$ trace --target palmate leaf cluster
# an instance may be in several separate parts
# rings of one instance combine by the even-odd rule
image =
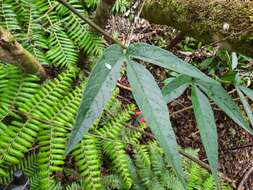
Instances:
[[[55,0],[44,0],[40,1],[26,0],[2,0],[0,3],[0,25],[10,31],[22,45],[34,55],[37,60],[42,64],[54,65],[59,67],[76,68],[79,58],[79,52],[89,56],[96,56],[100,55],[104,48],[104,40],[95,34],[90,32],[88,26],[75,15]],[[84,15],[88,15],[78,0],[71,0],[70,3]]]
[[[209,77],[193,66],[181,60],[169,52],[157,47],[143,43],[133,43],[124,50],[118,45],[113,45],[106,49],[103,55],[94,68],[87,84],[87,88],[85,89],[75,125],[71,134],[67,150],[68,153],[78,141],[79,142],[82,136],[91,127],[90,123],[95,120],[106,104],[117,81],[121,66],[126,64],[128,80],[132,88],[133,95],[145,119],[160,145],[169,159],[178,176],[183,183],[185,188],[187,187],[184,175],[182,171],[182,164],[178,153],[176,139],[169,118],[168,108],[166,104],[178,97],[189,87],[191,87],[193,108],[200,134],[217,187],[219,186],[219,181],[217,173],[218,165],[218,145],[216,124],[212,109],[208,99],[209,98],[219,107],[236,123],[252,135],[253,131],[246,119],[242,114],[240,109],[227,92],[219,82]],[[174,79],[161,91],[150,72],[143,65],[136,62],[136,59],[145,61],[179,73],[179,77]],[[243,94],[244,93],[252,100],[252,90],[248,88],[235,84],[238,93],[251,123],[253,116],[248,103]],[[104,96],[103,100],[99,99],[102,93]],[[107,66],[110,62],[110,67]],[[95,114],[89,114],[90,112]]]

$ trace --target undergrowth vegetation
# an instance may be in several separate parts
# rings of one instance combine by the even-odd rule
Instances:
[[[72,152],[70,157],[65,157],[66,140],[68,139],[81,98],[86,81],[78,71],[65,71],[61,73],[54,79],[41,84],[36,76],[24,74],[16,67],[11,65],[1,65],[0,83],[2,92],[0,96],[1,104],[1,118],[0,155],[1,159],[0,168],[0,181],[2,185],[8,184],[11,180],[13,172],[18,169],[22,169],[29,178],[31,189],[90,189],[95,190],[103,188],[108,189],[183,189],[182,183],[178,180],[169,160],[165,157],[163,152],[154,139],[149,139],[146,143],[141,143],[144,131],[148,126],[144,123],[139,122],[137,126],[132,126],[131,121],[136,107],[131,103],[122,110],[122,104],[117,100],[118,88],[114,93],[100,118],[78,144]],[[212,189],[215,185],[212,176],[195,164],[185,161],[185,172],[188,177],[189,188],[194,188],[198,186],[204,189]],[[68,163],[73,158],[76,166],[72,167]]]
[[[231,71],[235,72],[229,84],[235,88],[246,114],[245,115],[222,85],[225,80],[218,77],[212,72],[204,73],[195,66],[187,63],[164,49],[144,43],[132,43],[128,46],[108,35],[111,40],[116,43],[105,49],[106,43],[104,38],[91,31],[88,25],[84,22],[86,17],[98,6],[99,1],[92,0],[86,1],[70,0],[64,5],[55,0],[43,0],[39,1],[25,0],[2,0],[0,4],[0,25],[12,33],[18,42],[32,54],[39,62],[53,71],[48,80],[42,81],[35,75],[25,74],[15,66],[4,63],[0,65],[0,180],[4,186],[11,180],[12,172],[18,168],[23,170],[29,178],[32,189],[127,189],[166,189],[170,190],[183,189],[214,189],[220,186],[224,189],[230,189],[218,178],[218,141],[216,124],[209,98],[236,123],[252,135],[253,131],[249,124],[253,125],[253,115],[248,102],[246,96],[253,100],[253,91],[245,85],[240,72],[235,71],[238,60],[237,55],[233,54],[231,60]],[[191,99],[198,129],[205,149],[212,176],[195,164],[182,159],[179,153],[175,135],[170,120],[167,104],[182,95],[188,87],[191,91]],[[117,98],[119,91],[115,86],[122,73],[122,68],[126,73],[133,96],[146,121],[133,126],[132,116],[137,109],[133,103],[124,107]],[[161,90],[152,75],[143,64],[137,61],[149,63],[176,73]],[[93,60],[97,61],[88,79],[84,76],[82,68],[90,66],[84,65],[83,60]],[[118,0],[111,10],[115,12],[125,12],[130,1]],[[155,139],[146,137],[145,132],[150,130],[154,134]]]

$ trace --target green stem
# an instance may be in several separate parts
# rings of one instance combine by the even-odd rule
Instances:
[[[81,19],[87,23],[93,28],[103,35],[107,38],[111,40],[113,42],[120,45],[123,49],[127,49],[127,46],[126,46],[120,41],[114,38],[108,33],[96,24],[91,20],[88,18],[84,16],[77,10],[71,5],[67,2],[64,0],[56,0],[70,10],[72,12],[75,14]]]

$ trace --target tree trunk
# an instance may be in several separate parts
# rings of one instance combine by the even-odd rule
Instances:
[[[226,49],[244,54],[253,57],[253,0],[146,0],[142,13],[142,17],[153,23],[171,26],[207,44],[210,44],[215,42],[219,42],[220,47]]]
[[[46,77],[46,73],[44,69],[39,63],[33,56],[33,55],[22,47],[15,39],[11,34],[10,32],[0,27],[0,59],[5,62],[8,63],[16,65],[21,68],[24,72],[38,75],[41,79],[45,79]]]
[[[93,21],[99,26],[104,29],[106,25],[111,14],[111,9],[113,5],[116,1],[117,0],[101,0],[101,1],[98,6],[95,12],[95,15]]]

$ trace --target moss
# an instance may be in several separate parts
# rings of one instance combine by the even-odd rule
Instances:
[[[253,56],[252,42],[248,42],[253,38],[253,30],[247,32],[246,29],[252,26],[253,8],[253,1],[246,1],[236,0],[232,1],[226,0],[147,0],[142,13],[143,17],[154,23],[167,25],[175,27],[177,29],[182,31],[188,35],[207,43],[211,43],[217,40],[227,39],[228,40],[223,40],[221,45],[227,48],[239,51],[248,55]],[[228,30],[224,30],[224,24],[230,28]],[[235,47],[235,45],[240,45],[240,47]],[[248,49],[245,52],[244,49]]]

